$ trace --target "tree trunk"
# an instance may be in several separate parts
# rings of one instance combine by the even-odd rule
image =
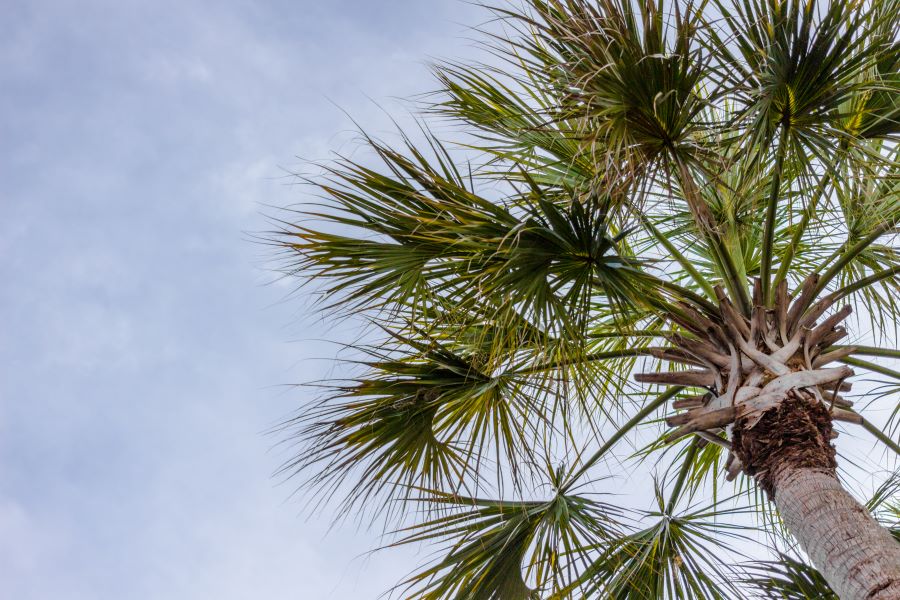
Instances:
[[[832,430],[831,419],[827,409],[807,394],[795,393],[776,408],[765,413],[758,423],[750,426],[740,418],[735,424],[733,441],[739,456],[762,489],[772,497],[787,528],[798,541],[815,566],[842,600],[900,600],[900,545],[887,530],[880,526],[862,505],[843,489],[836,475],[835,451],[830,442]]]
[[[865,508],[843,489],[834,472],[828,469],[799,468],[781,470],[775,477],[775,503],[786,526],[812,561],[842,600],[900,600],[900,545],[891,534],[874,520]]]
[[[847,349],[833,350],[831,346],[848,333],[839,324],[853,312],[847,305],[817,323],[835,300],[827,296],[812,305],[819,280],[815,274],[807,278],[791,300],[784,280],[775,288],[774,303],[764,293],[759,279],[754,284],[752,315],[737,310],[722,287],[714,288],[719,301],[719,314],[708,317],[682,305],[686,315],[670,316],[674,323],[690,332],[690,336],[670,335],[671,346],[652,354],[664,360],[685,363],[691,370],[638,374],[637,381],[708,388],[704,397],[683,398],[672,405],[687,412],[669,416],[666,423],[676,428],[666,439],[671,440],[694,433],[718,436],[723,428],[730,432],[730,451],[726,469],[731,479],[741,470],[754,477],[758,486],[775,502],[785,524],[836,593],[844,600],[900,600],[900,544],[841,486],[837,477],[832,419],[860,417],[839,407],[848,405],[838,392],[851,389],[845,379],[854,374],[848,367],[824,368],[827,364],[848,355]]]

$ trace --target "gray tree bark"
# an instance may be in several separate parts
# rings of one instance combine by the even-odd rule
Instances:
[[[814,564],[842,600],[900,600],[900,545],[885,528],[881,527],[861,504],[843,489],[834,472],[829,469],[803,468],[783,468],[774,476],[775,502],[785,524]]]

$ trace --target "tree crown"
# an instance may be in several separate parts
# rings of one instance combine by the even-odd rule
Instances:
[[[888,381],[873,405],[890,415],[876,425],[848,407],[840,409],[897,454],[899,372],[869,358],[896,359],[898,232],[898,23],[900,4],[895,0],[869,2],[580,0],[528,0],[523,7],[493,7],[497,20],[484,32],[489,64],[442,63],[433,68],[440,87],[422,109],[423,124],[452,123],[466,156],[424,127],[420,144],[407,137],[395,146],[364,136],[379,165],[338,157],[311,181],[322,201],[283,218],[271,240],[282,252],[284,271],[315,284],[324,309],[371,322],[376,344],[359,346],[361,375],[333,385],[333,392],[284,426],[304,444],[284,472],[302,474],[321,499],[344,497],[346,508],[368,506],[377,515],[410,514],[413,505],[424,508],[424,518],[401,533],[397,543],[443,542],[447,554],[404,582],[410,598],[535,598],[539,597],[720,598],[741,595],[719,556],[741,529],[723,524],[734,511],[758,510],[770,522],[765,502],[742,475],[732,494],[721,494],[719,477],[729,440],[701,429],[675,436],[658,425],[665,402],[690,410],[708,401],[718,382],[685,373],[729,368],[729,356],[709,348],[731,343],[728,321],[754,328],[761,313],[786,345],[793,331],[844,305],[868,319],[876,346],[842,346],[822,329],[821,354]],[[622,465],[606,461],[623,438],[638,445],[629,465],[668,464],[652,487],[655,506],[643,514],[617,507],[603,482]],[[747,580],[795,596],[826,585],[804,563],[785,555]],[[900,510],[887,493],[895,476],[871,508],[883,516]]]

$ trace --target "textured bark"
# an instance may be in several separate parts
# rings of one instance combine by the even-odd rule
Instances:
[[[900,600],[900,544],[849,494],[842,488],[832,469],[788,468],[780,471],[775,477],[775,503],[786,526],[834,590],[842,600]]]
[[[722,287],[714,288],[719,301],[718,312],[679,303],[681,311],[668,317],[686,332],[669,336],[670,347],[654,351],[654,356],[690,369],[638,374],[639,382],[705,388],[706,393],[675,399],[672,408],[688,411],[666,417],[667,425],[676,428],[665,438],[669,441],[691,434],[728,448],[727,479],[734,479],[742,469],[774,500],[786,525],[842,600],[900,600],[900,546],[850,494],[843,490],[836,475],[833,420],[861,423],[861,416],[845,409],[851,405],[838,394],[850,389],[851,368],[825,366],[852,353],[852,349],[831,350],[831,345],[847,333],[840,324],[852,311],[848,305],[819,321],[836,300],[829,295],[813,303],[818,276],[810,276],[791,299],[783,280],[775,291],[775,304],[767,305],[759,279],[754,284],[753,306],[749,313],[737,310]],[[720,437],[724,429],[729,439]]]
[[[835,451],[830,442],[832,432],[831,419],[827,408],[810,395],[793,391],[790,397],[776,408],[767,412],[752,428],[744,428],[745,421],[740,419],[735,423],[734,448],[749,474],[754,475],[758,483],[774,500],[785,525],[842,600],[900,600],[900,544],[876,522],[864,507],[843,489],[836,475]]]

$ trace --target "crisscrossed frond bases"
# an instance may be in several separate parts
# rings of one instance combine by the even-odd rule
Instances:
[[[405,582],[404,597],[424,600],[450,598],[462,600],[530,600],[557,596],[577,575],[584,547],[602,540],[613,540],[619,534],[621,513],[617,508],[585,495],[565,495],[558,493],[547,500],[503,502],[464,497],[425,490],[425,500],[447,507],[448,513],[411,528],[398,544],[441,541],[449,544],[446,556]]]

